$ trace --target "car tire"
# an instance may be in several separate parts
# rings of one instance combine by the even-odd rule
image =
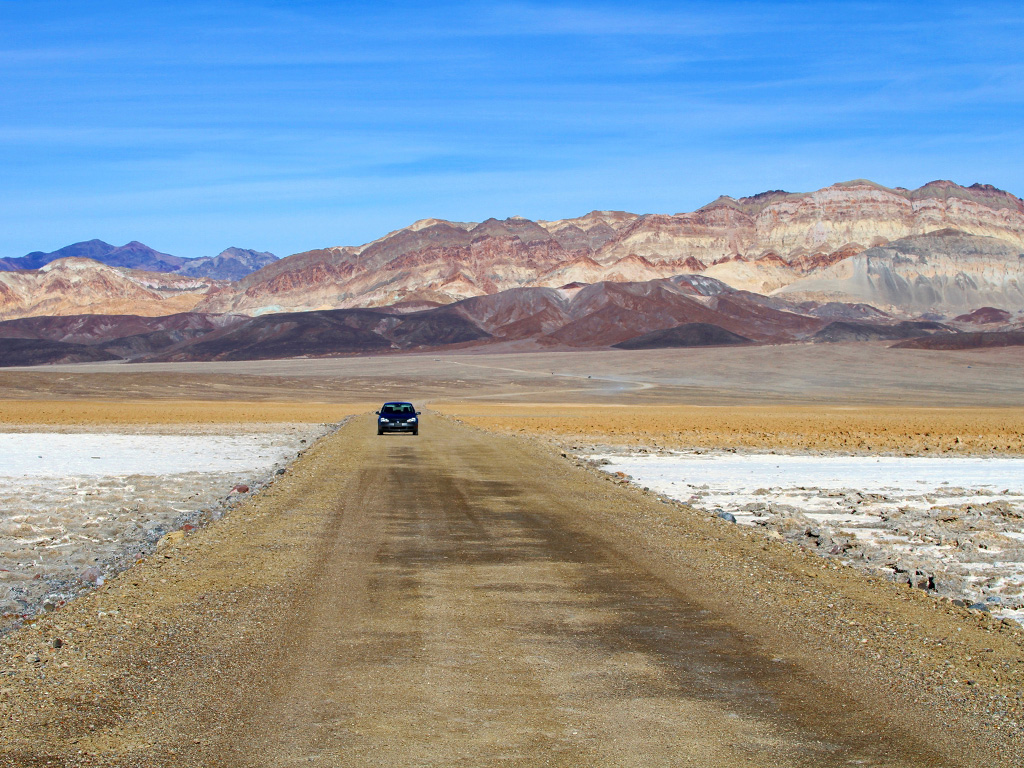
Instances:
[[[377,432],[378,437],[379,436],[383,435],[383,430],[379,428]]]
[[[418,435],[418,428],[415,428],[412,433],[414,436],[417,435]]]

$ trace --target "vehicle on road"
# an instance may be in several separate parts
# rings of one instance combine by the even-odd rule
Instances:
[[[395,401],[393,402],[386,402],[376,414],[378,415],[377,426],[377,434],[382,435],[386,432],[403,432],[418,435],[418,429],[419,425],[418,418],[420,414],[411,403]]]

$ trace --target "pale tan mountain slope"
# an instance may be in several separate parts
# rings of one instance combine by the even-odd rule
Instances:
[[[817,271],[780,289],[774,294],[787,299],[823,301],[864,302],[881,309],[915,313],[939,312],[949,316],[986,306],[1015,311],[1024,310],[1024,249],[994,238],[967,235],[953,230],[944,230],[924,236],[908,237],[867,251]]]
[[[1002,241],[1008,248],[1024,250],[1024,202],[1013,195],[983,184],[965,188],[948,181],[933,182],[915,190],[886,188],[868,181],[853,181],[809,193],[770,192],[739,200],[724,197],[692,213],[639,215],[615,211],[595,211],[578,218],[535,222],[521,217],[472,223],[424,219],[363,246],[330,248],[298,254],[279,261],[231,285],[217,288],[197,306],[200,311],[257,314],[265,312],[388,305],[405,302],[416,308],[523,286],[556,287],[574,282],[641,281],[687,273],[708,274],[740,289],[768,293],[890,241],[947,229]]]
[[[89,259],[67,258],[54,261],[37,270],[0,272],[0,320],[44,315],[127,314],[146,316],[159,316],[191,311],[217,281],[202,277],[186,277],[162,273],[153,273],[108,266]]]

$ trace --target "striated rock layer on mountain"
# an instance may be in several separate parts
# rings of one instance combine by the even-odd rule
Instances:
[[[863,302],[876,307],[910,313],[941,312],[953,316],[994,304],[1003,309],[1024,310],[1024,253],[1019,247],[995,238],[966,235],[959,231],[947,229],[921,236],[907,237],[883,246],[874,247],[841,262],[823,268],[780,289],[775,295],[791,299],[811,299],[847,302]]]
[[[64,258],[50,263],[35,271],[0,272],[0,319],[6,319],[45,315],[112,314],[128,314],[154,316],[191,311],[216,283],[208,278],[175,276],[162,273],[152,273],[107,266],[88,259]]]
[[[558,289],[607,283],[648,284],[674,276],[702,276],[756,296],[761,307],[837,320],[864,320],[870,315],[947,320],[989,306],[1010,314],[1024,309],[1024,201],[990,186],[933,182],[916,190],[890,189],[865,181],[854,181],[803,194],[774,191],[739,200],[723,197],[692,213],[639,215],[618,211],[595,211],[575,219],[532,221],[518,217],[474,223],[425,219],[362,246],[325,248],[278,260],[271,254],[232,248],[210,259],[180,259],[135,242],[118,248],[97,240],[5,262],[30,269],[0,272],[0,318],[99,313],[161,315],[183,311],[250,315],[345,308],[389,307],[389,313],[412,313],[515,289]],[[606,310],[628,325],[628,309]],[[540,301],[539,294],[519,294],[520,301]],[[142,264],[155,271],[141,272],[125,268]],[[702,318],[681,318],[677,324],[707,321]],[[545,310],[552,318],[559,312],[552,304]],[[540,316],[528,322],[555,322]]]
[[[298,310],[401,305],[411,309],[435,306],[518,287],[557,287],[571,283],[640,282],[682,274],[703,274],[736,288],[766,295],[830,268],[840,269],[860,253],[898,241],[947,229],[1002,244],[1002,254],[990,248],[987,255],[1006,263],[1008,273],[1021,268],[1013,256],[1024,252],[1024,201],[985,184],[962,187],[947,181],[933,182],[915,190],[891,189],[866,181],[852,181],[809,193],[770,192],[739,200],[723,197],[692,213],[639,215],[614,211],[595,211],[579,218],[536,222],[517,217],[473,223],[426,219],[362,246],[332,247],[289,256],[242,278],[237,283],[215,289],[198,307],[203,311],[253,314]],[[807,299],[827,301],[826,293],[808,289],[803,292]],[[954,293],[939,291],[936,296],[943,300]]]

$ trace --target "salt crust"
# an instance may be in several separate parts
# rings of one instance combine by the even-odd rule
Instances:
[[[738,524],[762,526],[769,535],[782,536],[827,556],[934,592],[940,596],[984,606],[998,616],[1024,622],[1024,458],[850,456],[822,454],[774,454],[733,451],[686,451],[655,454],[591,452],[584,457],[611,473],[624,473],[634,484],[714,514],[731,515]]]
[[[100,432],[77,429],[4,431],[0,439],[0,631],[17,626],[22,619],[57,606],[155,549],[158,541],[169,532],[217,518],[246,493],[233,489],[248,486],[251,492],[267,482],[303,450],[330,429],[326,425],[278,424],[228,428],[223,425],[138,427]]]

